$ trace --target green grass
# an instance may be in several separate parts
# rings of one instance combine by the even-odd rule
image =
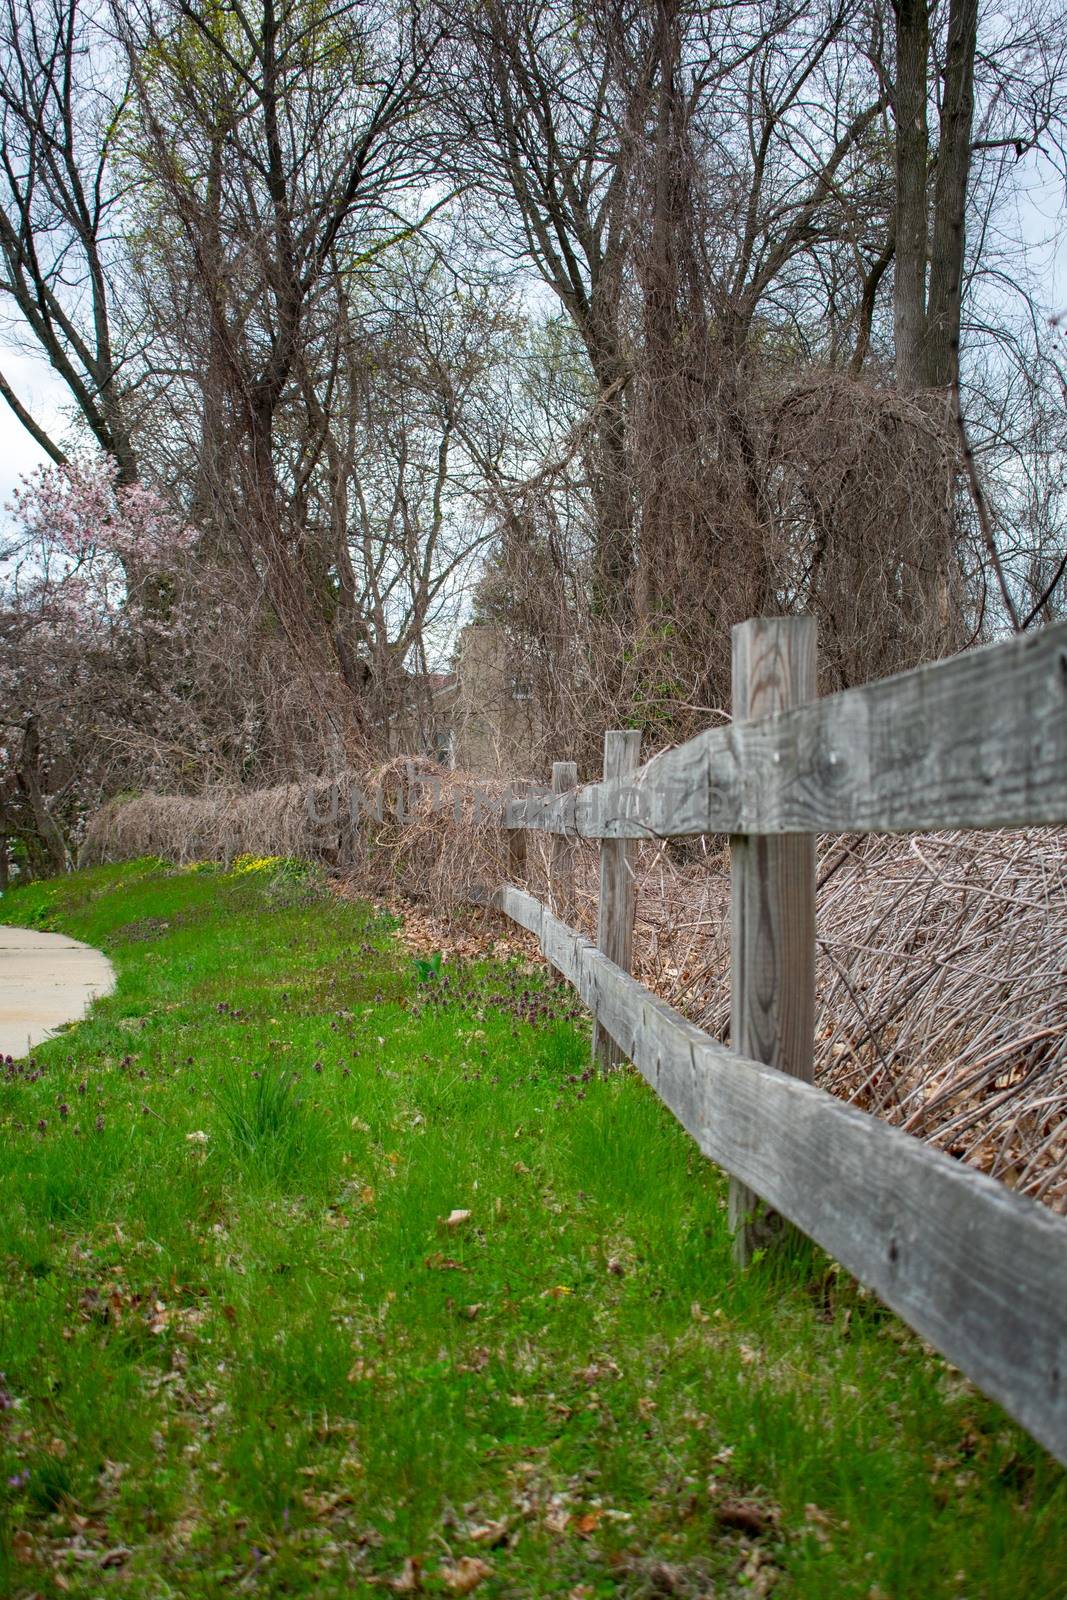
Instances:
[[[489,1567],[474,1593],[486,1596],[738,1596],[1047,1600],[1067,1594],[1066,1478],[1044,1452],[816,1252],[736,1271],[730,1257],[723,1182],[635,1075],[588,1076],[588,1034],[567,993],[514,964],[420,965],[397,946],[389,918],[328,897],[298,868],[183,872],[144,862],[14,891],[0,905],[2,919],[61,929],[105,948],[119,968],[118,992],[0,1083],[0,1594],[22,1596],[382,1595],[405,1581],[435,1595]]]

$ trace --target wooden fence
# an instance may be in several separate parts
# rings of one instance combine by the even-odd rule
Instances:
[[[556,764],[552,789],[515,799],[505,810],[514,875],[522,875],[527,829],[551,833],[549,906],[512,883],[495,891],[493,904],[537,937],[548,961],[572,983],[593,1014],[598,1057],[629,1057],[706,1154],[731,1174],[731,1214],[740,1259],[784,1216],[827,1250],[1067,1464],[1067,1220],[812,1085],[816,835],[1067,823],[1067,624],[815,701],[815,623],[797,618],[752,620],[733,630],[733,720],[639,766],[639,733],[606,734],[603,782],[577,788],[571,764]],[[731,1049],[721,1045],[644,988],[629,973],[634,920],[633,840],[712,833],[731,834],[732,968]],[[572,915],[573,841],[600,841],[600,900],[596,948],[562,919]]]

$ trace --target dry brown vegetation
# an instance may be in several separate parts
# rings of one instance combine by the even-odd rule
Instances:
[[[456,742],[465,766],[541,774],[557,758],[596,771],[603,728],[641,726],[650,750],[682,742],[729,711],[731,626],[753,616],[808,615],[819,621],[822,690],[859,684],[1064,614],[1063,357],[1046,257],[1029,223],[1034,154],[1050,179],[1067,170],[1066,0],[1031,0],[1007,27],[973,3],[648,5],[499,0],[487,5],[340,0],[338,7],[246,5],[234,37],[229,10],[176,0],[88,8],[77,0],[6,0],[0,7],[0,290],[14,326],[65,387],[70,427],[44,426],[0,373],[0,395],[54,465],[19,492],[0,546],[0,875],[65,871],[91,813],[122,789],[193,795],[220,785],[253,791]],[[484,729],[485,759],[451,716],[479,655],[504,662],[492,721],[528,708],[529,739]],[[456,696],[441,694],[458,652]]]
[[[1067,883],[1062,830],[1033,830],[826,841],[819,867],[816,1080],[835,1093],[937,1145],[1061,1212],[1067,1212],[1067,1001]],[[91,823],[84,862],[151,854],[179,862],[232,859],[240,853],[294,855],[316,859],[360,893],[405,903],[422,943],[470,952],[501,930],[493,914],[471,910],[470,901],[508,876],[506,842],[491,813],[506,786],[399,761],[345,780],[202,798],[146,796],[106,809]],[[723,840],[695,840],[685,859],[669,844],[640,847],[635,973],[652,989],[718,1038],[729,1029],[729,873]],[[576,921],[585,933],[595,935],[596,848],[583,844],[576,855]],[[528,882],[532,891],[549,900],[547,837],[529,835]],[[380,816],[357,807],[358,825],[350,825],[353,795],[381,796]]]

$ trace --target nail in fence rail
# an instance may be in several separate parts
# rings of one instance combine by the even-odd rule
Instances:
[[[734,835],[731,839],[731,1048],[742,1056],[762,1062],[811,1083],[813,1075],[815,950],[815,839],[809,834]],[[732,629],[733,714],[735,725],[773,715],[816,697],[816,626],[813,618],[756,618]],[[778,1229],[778,1218],[765,1212],[760,1197],[735,1177],[729,1187],[729,1213],[736,1260],[746,1265],[754,1249],[770,1243]]]
[[[747,1221],[752,1194],[817,1240],[1067,1465],[1067,1220],[812,1085],[810,1079],[814,996],[813,833],[921,831],[930,828],[1023,826],[1067,823],[1067,622],[813,703],[814,626],[796,619],[760,619],[735,629],[735,723],[703,734],[637,768],[640,734],[606,734],[604,781],[560,793],[563,779],[506,807],[504,822],[514,841],[525,828],[602,841],[598,950],[524,890],[508,884],[491,896],[496,907],[537,936],[548,961],[572,982],[591,1011],[600,1059],[630,1058],[706,1154],[732,1175],[741,1255],[754,1243]],[[732,836],[733,993],[731,1050],[704,1034],[630,977],[635,894],[629,840],[726,831]],[[550,892],[564,905],[564,885]]]

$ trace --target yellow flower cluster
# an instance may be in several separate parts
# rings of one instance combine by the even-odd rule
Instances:
[[[286,858],[279,856],[258,857],[248,854],[244,854],[235,859],[231,868],[231,875],[240,875],[267,870],[272,870],[284,864]]]

